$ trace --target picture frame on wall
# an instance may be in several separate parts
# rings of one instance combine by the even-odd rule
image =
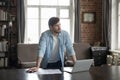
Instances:
[[[96,21],[96,13],[94,12],[82,12],[82,22],[85,23],[95,23]]]

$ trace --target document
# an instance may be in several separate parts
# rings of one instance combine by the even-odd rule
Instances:
[[[62,74],[62,72],[58,69],[46,69],[38,68],[40,69],[36,72],[33,73],[37,74]],[[26,71],[28,70],[27,68]]]
[[[58,69],[45,69],[39,68],[39,70],[35,73],[40,74],[62,74],[62,72]]]

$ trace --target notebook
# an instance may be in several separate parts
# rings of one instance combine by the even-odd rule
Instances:
[[[64,67],[64,71],[66,72],[73,73],[83,71],[89,71],[89,67],[90,69],[92,62],[93,64],[93,59],[86,59],[82,60],[77,60],[73,67]]]

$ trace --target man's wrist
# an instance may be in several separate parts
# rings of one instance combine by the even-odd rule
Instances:
[[[35,67],[39,68],[41,66],[38,65]]]

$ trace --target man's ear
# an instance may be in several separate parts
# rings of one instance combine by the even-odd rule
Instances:
[[[49,26],[50,30],[52,30],[54,28],[51,26]]]

